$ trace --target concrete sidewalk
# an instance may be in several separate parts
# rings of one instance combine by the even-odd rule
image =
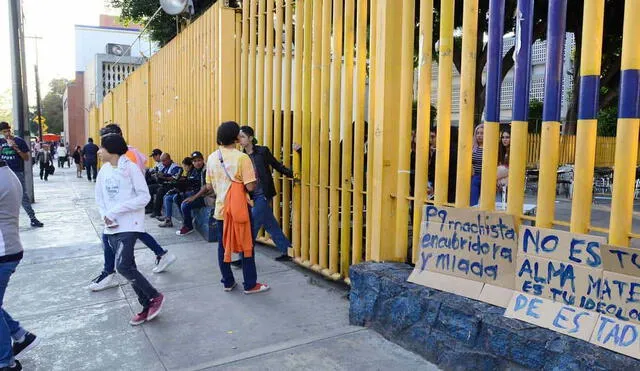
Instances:
[[[218,245],[207,243],[196,233],[181,238],[175,235],[175,229],[160,229],[156,221],[147,218],[147,230],[179,259],[166,273],[153,274],[154,255],[143,246],[138,246],[137,260],[140,271],[166,296],[166,304],[161,315],[153,321],[137,327],[129,326],[128,319],[140,308],[132,289],[128,284],[98,293],[89,292],[85,287],[102,269],[101,226],[93,195],[94,183],[75,178],[75,169],[58,170],[46,183],[36,179],[36,214],[46,227],[38,229],[31,228],[23,211],[21,218],[21,235],[26,255],[12,278],[4,300],[4,308],[26,328],[41,337],[43,344],[20,358],[25,370],[180,370],[251,369],[260,370],[307,369],[328,370],[437,369],[432,364],[386,340],[373,331],[348,325],[347,287],[324,280],[293,264],[273,261],[278,252],[266,247],[259,247],[256,252],[259,280],[273,286],[269,293],[248,296],[237,290],[231,293],[223,293],[215,252]],[[233,271],[241,283],[241,271]]]

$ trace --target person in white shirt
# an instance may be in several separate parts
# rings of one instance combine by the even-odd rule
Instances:
[[[165,297],[155,289],[141,273],[137,270],[134,253],[134,245],[140,234],[144,232],[144,208],[151,198],[143,175],[137,166],[125,156],[128,150],[125,140],[119,135],[112,134],[101,137],[101,146],[99,155],[104,164],[101,168],[97,178],[95,191],[96,201],[102,218],[105,224],[104,233],[108,237],[109,247],[114,250],[116,258],[116,270],[130,282],[138,297],[138,301],[142,306],[142,311],[135,315],[130,321],[130,325],[138,325],[153,319],[160,313]]]
[[[70,167],[70,163],[67,149],[64,145],[64,143],[60,143],[60,145],[57,149],[56,151],[58,162],[58,168],[63,168],[65,161],[68,165],[68,167]]]

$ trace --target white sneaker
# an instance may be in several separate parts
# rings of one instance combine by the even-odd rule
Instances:
[[[90,290],[95,292],[119,286],[119,281],[115,273],[108,274],[103,271],[99,276],[94,279],[88,287]]]
[[[157,257],[156,260],[156,265],[152,270],[153,273],[160,273],[164,271],[172,264],[177,260],[176,256],[168,252],[161,257]]]

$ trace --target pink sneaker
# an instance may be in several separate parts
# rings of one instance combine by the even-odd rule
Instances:
[[[194,230],[193,228],[191,229],[188,228],[183,226],[179,231],[176,231],[176,235],[181,236],[185,236],[193,232]]]
[[[148,317],[148,310],[143,310],[143,311],[133,316],[129,323],[134,326],[139,325],[147,321]]]
[[[264,292],[269,290],[270,288],[268,285],[260,283],[257,283],[252,289],[248,290],[244,290],[244,294],[254,294]]]
[[[149,305],[148,315],[146,320],[149,321],[155,318],[161,311],[164,301],[164,296],[165,295],[161,294],[159,296],[151,300],[150,307]]]

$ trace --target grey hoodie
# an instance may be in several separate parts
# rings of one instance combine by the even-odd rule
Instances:
[[[19,232],[19,213],[23,192],[20,181],[8,166],[0,166],[0,262],[19,261],[22,257],[23,249],[20,241]]]

